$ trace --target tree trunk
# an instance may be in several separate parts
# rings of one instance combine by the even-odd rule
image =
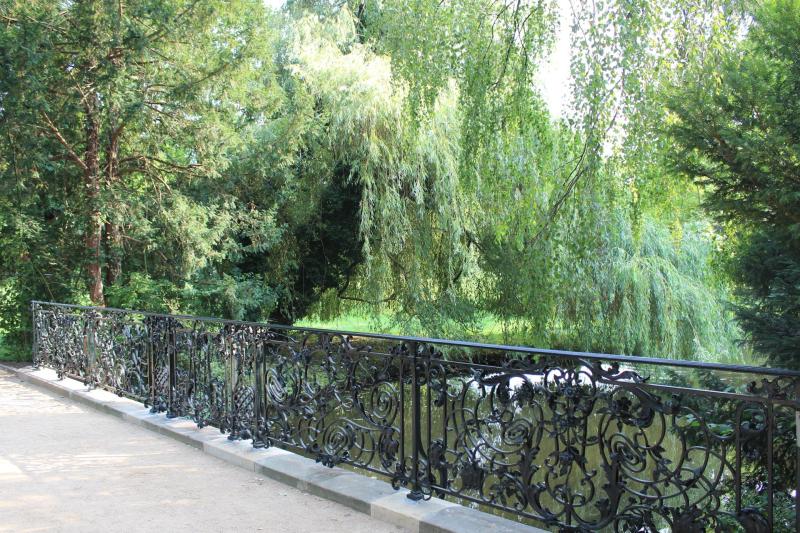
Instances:
[[[105,225],[106,279],[106,285],[110,286],[115,283],[121,274],[122,266],[122,235],[120,226],[112,221],[107,221]],[[111,130],[109,134],[108,144],[106,148],[106,173],[108,186],[112,187],[118,179],[119,161],[119,139],[124,125],[120,124]]]
[[[97,99],[95,94],[93,98],[87,98],[85,106],[86,114],[86,144],[85,161],[86,167],[84,172],[89,220],[85,240],[85,245],[87,252],[87,260],[86,269],[88,277],[90,298],[93,304],[99,306],[105,306],[103,287],[103,279],[101,262],[102,220],[100,209],[100,176],[99,151],[99,126],[95,115]]]
[[[102,221],[99,209],[96,206],[91,209],[85,244],[88,256],[87,268],[87,272],[89,279],[90,298],[93,304],[99,306],[104,306],[104,291],[101,260]],[[89,176],[88,186],[92,192],[89,193],[90,200],[94,199],[98,196],[99,188],[96,175],[94,176]]]

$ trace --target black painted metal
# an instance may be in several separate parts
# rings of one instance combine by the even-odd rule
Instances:
[[[796,449],[796,417],[800,409],[800,371],[528,348],[424,338],[348,332],[40,302],[32,302],[34,363],[141,401],[157,412],[190,417],[200,426],[213,425],[232,439],[250,439],[256,447],[278,446],[306,454],[327,465],[346,464],[388,477],[395,487],[408,486],[412,500],[438,495],[532,521],[559,531],[693,532],[712,531],[768,532],[797,530],[799,523],[800,450]]]

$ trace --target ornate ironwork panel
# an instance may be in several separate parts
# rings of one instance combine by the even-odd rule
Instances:
[[[34,364],[53,368],[58,373],[138,399],[167,416],[189,416],[199,426],[213,425],[232,439],[250,439],[256,447],[280,446],[307,455],[328,466],[344,464],[386,476],[396,488],[406,486],[411,498],[445,497],[557,531],[676,532],[742,532],[800,531],[798,496],[800,450],[797,446],[797,418],[800,411],[800,373],[783,370],[514,347],[395,336],[327,331],[265,324],[33,302]]]

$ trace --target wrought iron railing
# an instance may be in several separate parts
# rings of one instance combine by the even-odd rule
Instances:
[[[142,401],[156,412],[192,418],[199,426],[213,425],[233,439],[251,439],[255,447],[279,446],[310,456],[327,465],[345,464],[387,477],[395,487],[407,486],[410,498],[445,497],[561,531],[699,532],[704,531],[800,531],[800,453],[796,438],[800,393],[800,373],[786,370],[526,348],[423,338],[346,332],[124,310],[33,302],[35,364]]]

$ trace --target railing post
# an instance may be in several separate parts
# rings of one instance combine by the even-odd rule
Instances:
[[[260,373],[261,373],[261,364],[263,360],[263,345],[260,338],[261,333],[257,331],[257,335],[253,357],[253,368],[254,398],[252,428],[252,441],[253,447],[263,447],[259,442],[260,437],[259,428],[259,420],[261,412],[261,391],[262,385]]]
[[[800,406],[795,405],[795,430],[796,446],[795,487],[794,501],[795,507],[795,526],[797,531],[800,531]]]
[[[420,468],[421,417],[421,409],[420,404],[421,396],[418,363],[419,365],[418,343],[413,341],[409,345],[412,357],[411,361],[412,365],[412,474],[412,487],[407,497],[412,500],[417,501],[421,500],[423,496],[419,478]]]
[[[144,316],[143,323],[145,329],[146,341],[145,349],[147,362],[148,384],[151,410],[155,408],[156,394],[156,374],[154,369],[153,336],[152,317]]]
[[[175,326],[171,319],[167,326],[167,340],[168,360],[169,371],[168,392],[168,407],[166,417],[171,419],[180,415],[175,409],[175,394],[177,385],[176,374],[176,368],[177,364],[176,357],[176,335]]]
[[[39,322],[37,319],[39,310],[38,305],[34,300],[31,303],[32,331],[32,364],[35,369],[39,369],[41,365],[41,355],[39,347]]]
[[[83,380],[85,385],[90,389],[96,388],[96,362],[95,329],[94,321],[95,319],[95,312],[91,311],[83,315],[86,317],[86,345],[85,354],[87,363]]]
[[[268,435],[265,436],[262,431],[266,430],[266,398],[264,397],[267,369],[268,341],[270,333],[262,330],[258,330],[255,353],[253,358],[254,370],[254,385],[255,389],[254,402],[254,416],[252,434],[254,447],[263,448],[270,447],[271,443]],[[265,426],[260,425],[263,419]]]

